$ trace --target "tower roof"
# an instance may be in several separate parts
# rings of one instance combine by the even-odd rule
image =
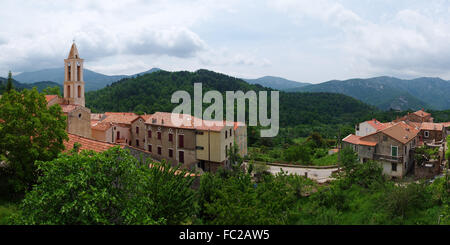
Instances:
[[[71,49],[68,56],[68,59],[78,59],[80,58],[78,52],[77,48],[75,43],[73,43],[71,47]]]

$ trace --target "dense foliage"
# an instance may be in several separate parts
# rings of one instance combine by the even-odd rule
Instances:
[[[36,89],[18,92],[14,90],[4,93],[0,100],[0,118],[2,121],[0,124],[0,157],[5,158],[6,163],[6,167],[2,167],[0,171],[6,171],[10,177],[9,180],[16,191],[22,191],[30,188],[35,182],[37,177],[35,172],[36,168],[34,163],[39,160],[44,161],[52,160],[64,149],[63,140],[67,139],[66,128],[66,120],[59,105],[47,107],[47,103],[43,95],[38,93]]]
[[[124,150],[116,147],[102,153],[97,153],[84,151],[80,153],[64,154],[52,161],[38,163],[38,168],[41,174],[37,183],[31,191],[27,193],[20,207],[21,212],[13,218],[15,223],[24,224],[177,224],[184,222],[193,212],[193,198],[194,192],[190,187],[194,179],[183,172],[176,174],[177,169],[170,168],[169,165],[152,163],[154,167],[149,168],[147,164],[141,165],[137,159]]]

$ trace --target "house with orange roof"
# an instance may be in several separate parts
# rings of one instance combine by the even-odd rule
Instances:
[[[385,128],[365,136],[349,135],[343,139],[343,146],[350,146],[358,154],[359,160],[363,163],[369,160],[375,160],[381,164],[383,169],[383,173],[389,176],[394,177],[401,178],[407,174],[412,169],[414,160],[413,153],[419,142],[419,130],[412,126],[411,126],[404,122],[398,122]]]
[[[421,123],[426,122],[433,122],[434,119],[431,117],[431,113],[425,112],[424,109],[422,109],[412,113],[408,113],[408,114],[400,118],[398,118],[393,122],[408,121]]]
[[[132,136],[131,133],[131,123],[140,116],[134,113],[124,112],[106,112],[104,113],[99,113],[91,115],[91,127],[92,135],[93,139],[114,143],[124,144],[131,145]]]
[[[229,163],[227,153],[235,143],[238,144],[239,152],[243,156],[247,154],[247,141],[243,139],[247,135],[246,130],[246,125],[232,122],[229,127],[224,121],[219,126],[216,121],[211,121],[199,119],[190,115],[169,113],[165,112],[157,112],[151,115],[144,115],[140,116],[133,121],[131,128],[132,146],[150,152],[155,159],[161,160],[163,159],[173,164],[180,164],[184,167],[190,169],[199,168],[205,171],[214,171],[221,167],[229,167]],[[180,120],[180,124],[174,123],[172,116]],[[196,119],[199,125],[195,124]]]
[[[420,131],[419,136],[419,140],[424,142],[427,143],[441,143],[445,140],[446,136],[446,128],[445,128],[443,123],[442,123],[425,122],[420,125],[419,129]]]
[[[389,126],[388,124],[382,123],[380,122],[376,119],[372,119],[358,124],[355,128],[356,134],[358,136],[365,136],[376,132],[385,128]]]

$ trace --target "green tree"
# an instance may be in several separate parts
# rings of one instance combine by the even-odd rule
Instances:
[[[0,155],[7,157],[7,166],[12,174],[10,181],[16,191],[23,191],[31,188],[37,179],[36,168],[34,164],[36,160],[47,161],[51,160],[57,156],[64,148],[63,140],[68,139],[66,131],[66,120],[59,105],[47,107],[47,103],[43,95],[38,93],[37,89],[29,90],[25,90],[19,92],[12,90],[8,93],[4,94],[0,100],[0,118],[4,121],[0,123]]]
[[[6,88],[6,91],[9,92],[14,89],[12,78],[12,74],[11,71],[9,71],[8,76]]]
[[[48,87],[44,89],[43,90],[42,92],[46,95],[56,95],[61,96],[61,88],[59,86],[56,86],[52,87]]]
[[[20,207],[21,212],[13,218],[14,223],[23,224],[117,224],[180,224],[193,214],[194,191],[190,187],[194,178],[184,172],[163,163],[151,163],[151,168],[146,164],[142,164],[126,150],[116,147],[101,153],[96,153],[92,151],[82,151],[81,153],[63,154],[58,158],[48,162],[38,162],[38,166],[41,173],[38,182],[29,193],[27,193]]]
[[[200,217],[203,223],[207,224],[228,225],[252,225],[285,224],[289,223],[289,216],[294,212],[293,208],[300,195],[299,194],[306,183],[298,179],[305,178],[298,176],[287,176],[284,172],[274,176],[269,174],[264,176],[264,180],[259,183],[252,182],[251,175],[241,172],[240,174],[229,176],[225,178],[209,173],[202,175],[199,194]]]
[[[299,162],[302,164],[306,165],[310,163],[311,159],[311,149],[306,145],[294,145],[285,150],[284,155],[285,160],[295,162]]]

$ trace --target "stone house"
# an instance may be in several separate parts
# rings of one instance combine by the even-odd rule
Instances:
[[[446,134],[446,130],[443,124],[439,123],[438,123],[425,122],[420,125],[419,140],[424,142],[427,143],[437,143],[441,142],[445,140]]]
[[[363,163],[368,160],[375,160],[381,163],[383,169],[383,173],[389,176],[394,177],[401,178],[407,174],[412,168],[414,160],[413,154],[413,150],[417,145],[419,141],[418,134],[420,131],[404,122],[398,122],[391,126],[366,136],[349,135],[343,139],[343,146],[351,146],[358,154],[359,159]]]
[[[358,124],[357,126],[356,124],[355,131],[357,136],[365,136],[376,132],[385,128],[389,126],[389,123],[382,123],[377,120],[378,119],[373,119]]]
[[[227,152],[234,144],[239,142],[239,154],[247,155],[246,127],[245,124],[230,123],[231,126],[224,125],[220,126],[213,125],[214,121],[203,120],[199,119],[200,125],[195,127],[194,123],[195,117],[189,115],[173,114],[182,120],[182,125],[177,125],[172,122],[172,113],[162,112],[157,112],[153,114],[141,116],[133,121],[131,126],[132,142],[131,146],[147,151],[157,160],[163,159],[172,164],[180,164],[184,167],[190,169],[201,169],[205,171],[214,171],[221,167],[229,167]]]

